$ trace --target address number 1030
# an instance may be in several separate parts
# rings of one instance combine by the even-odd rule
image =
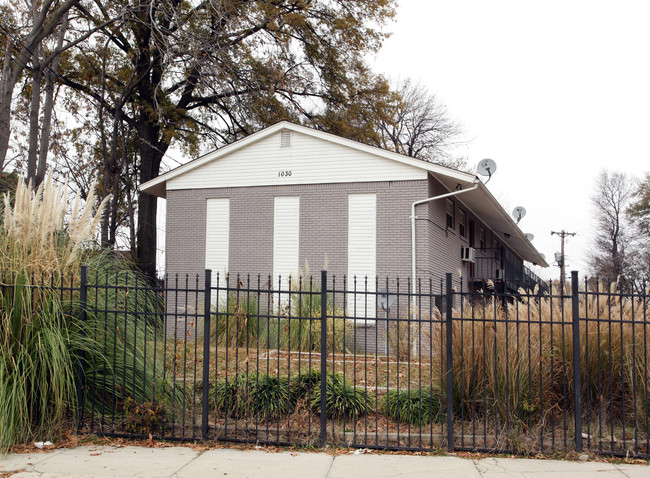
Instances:
[[[293,171],[289,170],[278,171],[278,177],[288,177],[292,176],[292,172]]]

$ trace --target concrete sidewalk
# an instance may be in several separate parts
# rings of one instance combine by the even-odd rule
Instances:
[[[534,478],[569,476],[573,478],[590,477],[650,477],[650,465],[641,465],[502,458],[486,458],[475,460],[469,458],[428,456],[367,454],[357,453],[335,456],[320,452],[306,452],[284,451],[275,453],[259,450],[244,451],[228,449],[217,449],[199,451],[186,447],[146,448],[142,447],[82,446],[76,448],[55,450],[45,453],[11,454],[0,458],[0,476],[53,478],[60,477],[144,477],[197,478],[206,476],[236,478],[252,477],[279,478],[380,478],[386,477],[433,478],[527,477]]]

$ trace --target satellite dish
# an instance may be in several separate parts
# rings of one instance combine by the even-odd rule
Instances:
[[[515,219],[517,224],[519,223],[522,218],[526,215],[526,209],[520,206],[518,206],[513,210],[512,215],[514,219]]]
[[[530,233],[526,233],[525,236],[530,242],[532,242],[534,238],[534,235]]]
[[[484,176],[488,176],[488,181],[491,177],[493,173],[494,174],[496,170],[496,162],[491,159],[487,158],[480,161],[477,166],[477,173]]]
[[[541,253],[540,254],[540,255],[545,262],[546,259],[545,254]]]

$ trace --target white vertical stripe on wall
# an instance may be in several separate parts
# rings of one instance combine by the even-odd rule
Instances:
[[[287,291],[290,285],[288,281],[289,276],[297,279],[299,272],[299,235],[300,201],[298,196],[276,196],[274,200],[274,222],[273,245],[273,275],[274,287],[278,287],[278,276],[282,277],[280,288]],[[289,294],[283,294],[279,299],[279,305],[283,306]]]
[[[354,290],[356,277],[356,290],[359,294],[350,294],[348,301],[348,316],[375,318],[376,306],[376,298],[374,294],[366,294],[360,292],[375,292],[376,268],[376,194],[349,194],[348,199],[348,278],[349,290]],[[369,321],[370,326],[375,321]]]
[[[229,216],[230,202],[229,198],[208,198],[206,205],[206,232],[205,269],[212,269],[212,286],[217,287],[221,284],[225,284],[225,274],[227,273],[229,265],[229,226],[230,220]],[[214,303],[216,299],[216,290],[212,295],[212,302]],[[225,300],[224,294],[220,294],[221,298]],[[217,283],[217,273],[219,273],[219,280]]]

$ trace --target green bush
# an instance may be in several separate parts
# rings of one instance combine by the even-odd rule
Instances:
[[[247,394],[246,390],[247,380],[245,375],[239,375],[228,381],[224,380],[217,381],[215,387],[211,389],[209,395],[210,403],[215,405],[216,410],[224,413],[228,416],[237,418],[246,414],[246,398]]]
[[[423,425],[440,420],[441,416],[440,412],[441,408],[439,394],[435,394],[429,389],[415,389],[410,391],[396,390],[389,391],[383,398],[381,409],[388,417],[402,423],[408,423],[412,425]]]
[[[236,418],[247,416],[254,416],[259,419],[274,419],[289,414],[292,410],[297,400],[294,390],[290,386],[290,379],[271,375],[262,374],[246,376],[245,374],[241,374],[228,380],[219,380],[211,391],[210,400],[218,411],[224,412],[228,416]]]
[[[125,270],[125,264],[105,254],[88,259],[89,277],[88,304],[101,304],[99,311],[90,306],[84,327],[87,338],[96,344],[86,355],[86,381],[88,394],[86,407],[101,400],[104,404],[104,414],[121,411],[126,400],[133,400],[139,404],[161,402],[172,405],[177,394],[162,382],[164,351],[154,349],[154,344],[163,345],[164,324],[158,322],[163,305],[160,297],[153,290],[143,290],[147,280],[134,272]],[[114,409],[106,409],[106,404],[115,405]],[[133,288],[140,289],[134,294]],[[106,308],[113,311],[101,311]]]
[[[295,402],[295,397],[291,392],[289,379],[272,375],[260,375],[251,375],[248,380],[248,387],[249,405],[250,413],[259,419],[274,419],[288,414],[292,409]]]
[[[320,371],[310,371],[295,376],[290,379],[273,375],[260,374],[247,376],[243,373],[227,381],[220,379],[211,391],[210,398],[216,409],[231,417],[238,418],[246,416],[254,416],[259,420],[280,418],[293,412],[297,403],[304,398],[310,398],[309,407],[317,413],[320,409],[320,392],[321,376]],[[327,374],[326,399],[327,414],[335,418],[356,417],[367,414],[371,407],[371,401],[365,390],[355,388],[348,384],[344,384],[342,377],[337,374]]]
[[[355,418],[367,414],[371,408],[371,400],[367,393],[364,389],[358,389],[348,383],[345,383],[342,376],[338,374],[328,374],[326,385],[326,410],[329,417],[340,418],[351,417]],[[319,411],[321,403],[321,390],[320,385],[314,389],[310,403],[312,410]]]
[[[320,387],[321,374],[320,370],[313,370],[306,372],[304,372],[294,377],[292,381],[292,387],[294,391],[294,395],[298,398],[309,397],[314,393],[314,390]]]

